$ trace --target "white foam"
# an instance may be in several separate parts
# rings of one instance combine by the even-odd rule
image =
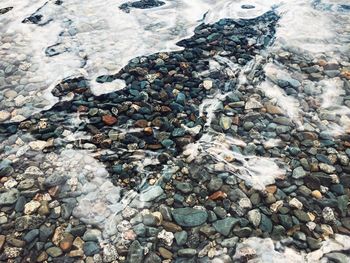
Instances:
[[[256,237],[251,237],[247,239],[241,243],[237,244],[236,252],[234,256],[235,259],[239,259],[241,256],[243,251],[247,251],[247,247],[251,249],[255,252],[255,257],[247,261],[249,263],[318,263],[324,263],[329,262],[326,256],[327,253],[334,252],[345,252],[350,249],[350,238],[344,235],[336,234],[334,239],[330,239],[323,241],[320,249],[314,251],[309,253],[299,252],[293,249],[285,247],[283,251],[276,251],[274,243],[271,239],[268,238],[264,239]],[[349,256],[343,255],[349,260],[350,260]]]

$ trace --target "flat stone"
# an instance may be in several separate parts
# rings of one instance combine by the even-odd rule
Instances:
[[[1,194],[0,195],[0,205],[10,205],[14,204],[18,200],[20,193],[17,189],[11,189]]]
[[[238,223],[239,223],[239,220],[235,218],[231,217],[227,217],[227,218],[220,220],[217,221],[213,223],[213,227],[214,227],[216,231],[225,236],[228,236],[231,232],[233,227]]]
[[[261,217],[261,221],[260,226],[259,228],[264,232],[271,233],[272,231],[273,226],[272,223],[271,219],[264,214],[260,214],[262,215]]]
[[[239,239],[238,237],[234,237],[226,239],[225,239],[221,242],[221,246],[231,248],[235,247]]]
[[[6,240],[6,236],[4,235],[0,235],[0,250],[1,252],[3,248]]]
[[[49,256],[54,257],[58,257],[62,255],[63,254],[62,250],[58,247],[51,247],[46,250],[46,251]]]
[[[304,177],[304,182],[306,186],[312,190],[320,190],[321,183],[319,178],[315,176],[311,175]]]
[[[300,167],[295,168],[293,171],[292,177],[295,179],[299,179],[304,177],[306,176],[306,172],[304,171],[303,167],[299,166]]]
[[[187,240],[188,236],[187,232],[185,231],[182,231],[178,232],[174,234],[175,240],[177,244],[177,245],[181,246],[185,244]]]
[[[293,208],[302,209],[303,205],[297,198],[294,198],[289,201],[289,206]]]
[[[220,125],[223,130],[226,130],[230,129],[230,128],[232,124],[232,119],[233,118],[224,116],[220,118]]]
[[[331,262],[342,263],[348,263],[350,259],[349,258],[345,253],[335,252],[330,253],[326,254],[326,256]]]
[[[294,214],[300,221],[305,222],[309,222],[310,220],[310,216],[305,212],[301,210],[294,210]]]
[[[159,253],[161,256],[162,257],[165,259],[172,259],[173,255],[173,253],[167,249],[163,247],[159,247],[158,252],[159,250]]]
[[[15,220],[15,227],[17,231],[21,231],[29,229],[35,229],[39,227],[44,221],[44,218],[40,216],[28,215],[24,215],[26,216],[17,217]]]
[[[37,201],[31,200],[33,201],[31,201],[26,204],[25,203],[24,210],[24,214],[28,215],[32,214],[38,210],[41,205],[41,203]]]
[[[99,245],[95,242],[89,241],[87,242],[85,242],[84,245],[83,249],[86,256],[91,256],[95,254],[99,253],[100,249]]]
[[[63,176],[54,174],[49,176],[45,179],[44,184],[47,187],[52,187],[62,185],[66,182],[68,178],[65,176]]]
[[[0,122],[3,122],[7,120],[11,117],[11,114],[9,112],[2,110],[0,112]]]
[[[201,225],[207,221],[208,215],[206,211],[187,207],[186,208],[182,208],[174,209],[172,212],[173,217],[177,224],[181,226],[188,227],[192,227]]]
[[[159,186],[151,186],[140,194],[140,201],[144,202],[148,202],[152,201],[164,193],[163,189]]]
[[[261,214],[259,210],[258,209],[254,209],[250,211],[247,214],[248,220],[254,225],[252,226],[258,227],[260,225],[261,219]]]
[[[36,141],[29,142],[29,144],[28,144],[31,149],[36,151],[40,151],[44,149],[47,145],[47,142],[45,141],[38,140]]]
[[[256,98],[250,97],[252,98],[249,98],[245,105],[245,109],[258,109],[263,107],[263,106]]]
[[[142,263],[144,257],[143,253],[143,249],[139,241],[135,240],[136,241],[133,241],[129,248],[127,259],[127,262],[130,263]]]
[[[223,181],[222,179],[218,177],[215,177],[211,179],[208,185],[208,189],[212,192],[218,191],[221,187],[223,185]]]
[[[195,256],[197,253],[196,249],[186,248],[178,250],[178,256],[183,257],[187,257],[189,258]]]

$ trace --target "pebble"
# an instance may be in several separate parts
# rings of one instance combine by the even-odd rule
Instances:
[[[181,226],[188,227],[193,227],[201,225],[207,221],[208,215],[206,211],[193,208],[185,207],[187,208],[179,208],[175,209],[172,211],[172,215],[177,224]]]
[[[140,201],[144,202],[148,202],[152,201],[158,197],[163,194],[164,191],[163,190],[160,186],[156,185],[157,186],[152,186],[147,189],[140,194]]]
[[[95,254],[99,253],[100,249],[99,245],[97,243],[90,241],[86,242],[85,241],[83,249],[86,256],[91,256]]]
[[[51,247],[47,249],[46,252],[48,255],[55,258],[61,256],[63,254],[62,250],[58,247]]]
[[[335,216],[333,210],[329,207],[325,207],[322,212],[322,216],[325,221],[328,222],[333,222],[335,220]]]
[[[38,210],[41,205],[41,203],[37,201],[33,201],[33,200],[29,202],[30,203],[25,204],[24,209],[24,214],[28,215],[32,214]]]
[[[315,190],[311,192],[311,194],[314,198],[318,199],[322,199],[322,195],[320,191],[316,190]]]
[[[231,217],[227,217],[227,218],[220,220],[217,221],[213,223],[213,227],[214,227],[216,231],[225,236],[228,236],[231,232],[234,226],[239,223],[239,220],[235,218]]]
[[[178,256],[183,257],[191,258],[192,257],[196,255],[197,253],[196,249],[189,248],[186,248],[178,250]]]
[[[207,186],[209,191],[214,192],[219,190],[223,184],[223,180],[222,179],[218,177],[213,177],[215,178],[212,178],[208,184],[208,186]]]
[[[261,219],[261,214],[259,210],[257,209],[252,209],[254,210],[250,210],[247,214],[248,220],[252,223],[254,227],[258,227],[260,225]]]
[[[303,204],[296,198],[292,198],[289,202],[289,206],[293,208],[301,209],[303,208]]]
[[[204,79],[203,84],[204,89],[209,90],[213,87],[213,82],[210,80],[205,80]]]
[[[163,247],[159,247],[158,251],[162,258],[167,259],[172,259],[173,257],[173,253],[167,249]]]
[[[3,122],[9,119],[10,119],[11,115],[10,113],[6,111],[0,110],[0,122]]]
[[[5,205],[11,205],[15,203],[18,199],[20,195],[20,192],[16,189],[11,189],[5,192],[0,194],[0,205],[4,206]]]
[[[186,243],[188,236],[187,232],[185,231],[179,231],[181,232],[176,232],[174,235],[176,242],[176,243],[178,246],[182,246]]]
[[[306,172],[304,170],[301,166],[298,167],[293,170],[293,175],[292,175],[294,179],[298,179],[302,178],[306,176]]]

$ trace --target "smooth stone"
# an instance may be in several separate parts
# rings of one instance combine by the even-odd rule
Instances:
[[[242,238],[245,237],[249,237],[251,235],[252,231],[252,229],[248,227],[242,227],[244,228],[236,229],[233,231],[235,235]]]
[[[39,229],[34,229],[30,231],[22,238],[28,243],[29,243],[34,240],[38,235],[39,237]]]
[[[173,255],[173,253],[167,249],[162,247],[159,247],[158,252],[159,250],[159,253],[161,256],[162,257],[165,259],[172,259]],[[132,263],[131,261],[130,263]]]
[[[264,232],[271,233],[273,228],[272,222],[271,219],[264,214],[261,214],[261,222],[259,228]]]
[[[0,205],[10,205],[14,204],[18,200],[20,193],[17,189],[11,189],[1,194],[0,195]]]
[[[298,167],[293,170],[293,175],[291,176],[295,179],[299,179],[302,178],[306,176],[306,172],[304,171],[303,167],[300,166]]]
[[[327,259],[328,258],[331,262],[340,263],[348,263],[350,259],[349,256],[344,253],[336,252],[333,252],[329,253],[325,255]]]
[[[0,178],[2,177],[9,176],[13,174],[14,170],[11,166],[5,165],[0,165]]]
[[[177,244],[177,245],[181,246],[185,244],[187,240],[188,236],[187,232],[185,231],[179,231],[181,232],[177,232],[174,234],[175,240]]]
[[[90,241],[86,242],[85,241],[83,249],[86,256],[91,256],[95,254],[99,253],[100,249],[99,245],[97,243]]]
[[[214,227],[216,231],[225,236],[228,236],[231,232],[232,228],[237,224],[239,223],[239,220],[235,218],[231,217],[227,217],[227,218],[220,220],[217,221],[213,223],[213,227]]]
[[[304,182],[306,187],[307,186],[309,189],[314,190],[320,190],[321,184],[320,179],[318,177],[311,175],[304,177]]]
[[[185,208],[178,208],[173,210],[172,213],[173,217],[177,224],[181,225],[179,226],[192,227],[201,225],[207,221],[208,216],[207,212],[202,210],[187,207]]]
[[[220,125],[223,130],[226,130],[230,129],[230,128],[232,124],[232,119],[233,118],[224,116],[220,118]]]
[[[62,176],[54,174],[46,178],[44,182],[44,185],[49,188],[51,187],[58,186],[64,184],[67,180],[68,178],[66,176]]]
[[[148,202],[152,201],[164,193],[163,189],[161,187],[156,185],[157,186],[152,186],[148,188],[140,194],[140,201],[144,202]]]
[[[161,263],[162,261],[160,257],[156,254],[152,252],[150,252],[146,257],[144,261],[144,263]]]
[[[7,120],[11,117],[11,113],[7,112],[8,111],[1,110],[0,113],[0,122],[3,122]]]
[[[239,239],[238,237],[234,237],[226,239],[225,239],[221,242],[221,246],[231,248],[235,247]]]
[[[258,209],[254,209],[250,211],[247,214],[248,220],[254,225],[252,226],[258,227],[260,225],[261,219],[261,214],[259,210]]]
[[[181,183],[176,183],[176,189],[177,189],[183,193],[187,194],[192,192],[193,188],[191,184],[190,183],[180,182]]]
[[[218,177],[215,177],[211,179],[208,185],[208,189],[212,192],[218,191],[221,187],[223,185],[223,181],[222,179]]]
[[[196,249],[186,248],[178,250],[178,256],[182,257],[186,257],[187,258],[195,256],[197,253]]]
[[[54,258],[57,257],[61,256],[63,254],[62,250],[58,247],[51,247],[47,249],[46,252],[49,256],[54,257]]]

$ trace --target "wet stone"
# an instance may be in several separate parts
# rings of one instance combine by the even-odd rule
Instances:
[[[46,251],[49,256],[54,257],[58,257],[62,255],[63,254],[62,250],[58,247],[51,247],[46,250]]]
[[[136,240],[137,241],[133,241],[129,248],[127,259],[127,262],[130,263],[141,263],[143,260],[143,249],[140,243]]]
[[[214,192],[219,190],[223,184],[223,180],[222,179],[218,177],[215,177],[211,179],[208,185],[208,187],[209,191]]]
[[[174,235],[177,245],[181,246],[185,244],[187,240],[188,235],[186,231],[181,231],[174,234]]]
[[[172,211],[172,215],[177,224],[181,226],[188,227],[192,227],[201,225],[206,222],[208,215],[206,211],[201,210],[187,207],[188,208],[181,208],[175,209]]]
[[[58,186],[64,184],[67,180],[68,179],[67,177],[53,174],[46,178],[44,182],[45,186],[49,188],[51,187]]]
[[[219,220],[213,223],[213,227],[214,227],[216,231],[225,236],[228,236],[230,233],[232,229],[235,225],[239,223],[239,220],[235,218],[229,217],[226,218],[221,220]]]
[[[83,249],[86,256],[91,256],[95,254],[99,253],[100,249],[99,245],[97,243],[90,241],[86,242],[85,241]]]
[[[197,253],[196,249],[186,248],[182,249],[181,248],[178,252],[178,256],[183,257],[189,258],[195,256]]]
[[[159,186],[152,186],[150,187],[140,194],[140,201],[142,201],[147,202],[152,201],[164,193],[163,189]]]
[[[4,206],[5,205],[10,205],[14,204],[18,200],[20,193],[17,189],[11,189],[5,192],[0,194],[0,205]]]

